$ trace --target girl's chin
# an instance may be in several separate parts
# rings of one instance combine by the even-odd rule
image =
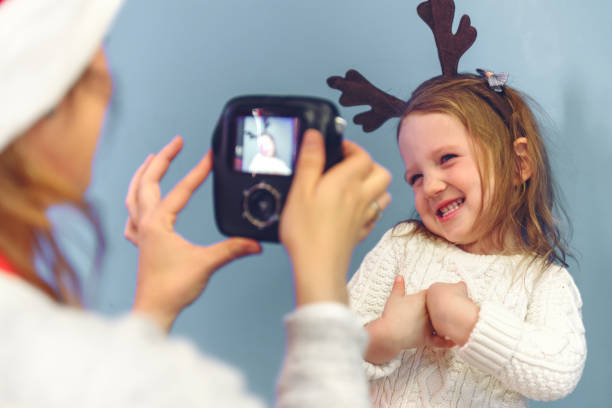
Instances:
[[[475,242],[464,234],[450,233],[440,235],[446,240],[460,248],[465,250],[468,252],[473,252],[467,249],[474,247],[478,247],[478,242]]]
[[[475,241],[477,242],[472,242],[464,244],[457,244],[458,247],[467,252],[475,254],[486,255],[490,254],[495,253],[489,246],[484,243],[480,241]]]

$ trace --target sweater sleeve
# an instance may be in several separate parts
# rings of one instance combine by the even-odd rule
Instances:
[[[552,400],[561,398],[572,392],[581,377],[586,358],[586,348],[585,333],[581,315],[582,303],[579,292],[568,272],[564,268],[552,267],[542,276],[533,291],[525,320],[519,318],[506,309],[503,305],[491,302],[482,302],[478,320],[467,343],[459,350],[459,354],[470,364],[494,376],[507,386],[529,398],[540,400]]]
[[[361,407],[365,408],[370,406],[367,382],[361,367],[362,357],[367,341],[367,334],[353,312],[343,305],[334,303],[318,303],[299,308],[285,319],[287,330],[287,352],[278,386],[278,406],[283,408],[320,407]]]
[[[3,329],[0,346],[0,406],[38,407],[42,405],[49,408],[95,407],[145,407],[150,408],[174,406],[187,407],[217,406],[222,407],[260,408],[265,405],[250,392],[241,373],[234,368],[214,358],[204,355],[189,341],[167,337],[151,322],[144,317],[133,315],[118,319],[111,319],[83,311],[58,305],[28,285],[19,281],[10,282],[0,278],[0,325]]]
[[[348,284],[350,307],[356,312],[359,317],[361,324],[365,325],[381,316],[392,287],[396,275],[400,273],[397,261],[399,249],[393,237],[393,228],[385,233],[378,243],[366,256]],[[374,380],[392,374],[400,365],[403,352],[384,365],[378,365],[363,361],[363,367],[369,380]]]
[[[168,338],[151,322],[142,316],[132,315],[117,320],[58,305],[22,281],[0,277],[0,325],[3,329],[0,339],[0,406],[64,408],[81,407],[220,407],[261,408],[265,405],[249,391],[241,373],[231,366],[199,352],[193,344],[185,340]],[[367,338],[364,328],[346,306],[333,303],[321,303],[298,309],[287,319],[288,337],[287,355],[279,387],[278,407],[369,407],[367,382],[360,366]]]

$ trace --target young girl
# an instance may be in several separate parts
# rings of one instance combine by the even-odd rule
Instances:
[[[402,222],[390,230],[367,256],[349,283],[350,304],[367,326],[371,339],[365,362],[374,406],[394,407],[423,406],[449,407],[464,406],[519,407],[528,405],[526,399],[551,400],[564,397],[574,389],[581,376],[587,354],[579,293],[565,266],[565,250],[553,211],[555,200],[547,154],[534,116],[521,94],[506,85],[501,96],[512,111],[507,117],[491,103],[486,92],[496,96],[483,77],[463,74],[452,78],[436,77],[424,83],[412,95],[398,127],[398,145],[406,168],[405,179],[413,189],[416,209],[421,219]]]

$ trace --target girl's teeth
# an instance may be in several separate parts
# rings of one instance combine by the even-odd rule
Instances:
[[[445,207],[439,210],[440,214],[443,216],[450,212],[454,211],[455,210],[463,203],[464,199],[458,199]]]

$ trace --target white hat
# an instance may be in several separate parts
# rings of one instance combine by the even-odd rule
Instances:
[[[48,112],[59,102],[85,69],[102,43],[103,38],[123,0],[0,0],[0,151],[41,117]]]

